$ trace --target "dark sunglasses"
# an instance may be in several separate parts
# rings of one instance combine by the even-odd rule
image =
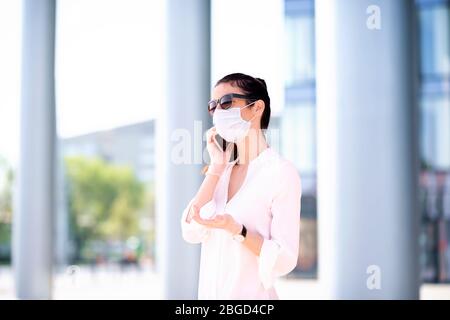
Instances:
[[[226,110],[230,108],[232,105],[233,99],[239,98],[240,99],[244,99],[252,101],[254,101],[259,100],[256,98],[248,95],[244,95],[235,93],[231,93],[225,95],[218,99],[209,101],[208,106],[208,110],[210,114],[213,114],[215,110],[219,105],[221,109]]]

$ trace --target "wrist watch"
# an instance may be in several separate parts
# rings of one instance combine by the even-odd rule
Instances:
[[[233,234],[233,239],[239,242],[243,242],[245,239],[247,233],[247,229],[246,229],[245,225],[242,225],[242,228],[240,232],[234,235]]]

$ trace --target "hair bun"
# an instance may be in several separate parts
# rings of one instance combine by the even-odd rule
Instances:
[[[261,78],[256,78],[256,80],[258,80],[261,84],[262,82],[262,84],[266,90],[267,88],[267,86],[265,80],[264,80]]]

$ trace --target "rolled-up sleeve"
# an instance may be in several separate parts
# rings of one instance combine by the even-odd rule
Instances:
[[[297,264],[299,249],[301,198],[302,190],[300,177],[294,165],[288,162],[279,167],[278,175],[279,179],[275,185],[271,208],[272,219],[269,238],[265,238],[260,252],[258,270],[261,281],[265,289],[269,289],[273,286],[275,278],[287,274],[293,270]]]
[[[181,217],[180,224],[181,222],[182,235],[184,240],[189,243],[195,244],[200,243],[204,241],[208,238],[212,228],[201,225],[194,220],[192,220],[188,223],[186,219],[190,209],[193,203],[194,199],[192,199],[184,210]],[[212,216],[216,209],[216,205],[214,199],[213,199],[201,207],[200,212],[200,216]]]

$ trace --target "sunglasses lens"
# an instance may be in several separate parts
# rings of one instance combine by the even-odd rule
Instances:
[[[225,110],[231,107],[232,103],[232,97],[231,95],[227,95],[223,97],[222,97],[220,101],[220,107]]]
[[[215,110],[216,106],[217,106],[216,101],[210,101],[208,104],[208,108],[209,112],[213,112]]]

